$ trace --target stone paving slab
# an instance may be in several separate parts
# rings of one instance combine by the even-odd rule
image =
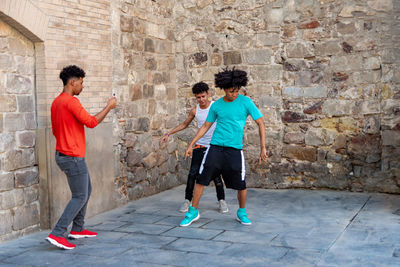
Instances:
[[[134,266],[316,266],[320,267],[341,266],[400,266],[400,195],[366,193],[358,193],[322,190],[280,190],[248,189],[248,216],[253,222],[252,226],[243,226],[234,219],[237,208],[236,191],[226,190],[226,199],[230,211],[226,214],[219,214],[214,188],[207,188],[200,203],[200,219],[188,227],[183,228],[178,226],[184,215],[177,211],[183,200],[185,186],[180,186],[156,195],[131,202],[124,206],[88,219],[86,224],[88,228],[99,232],[98,237],[71,241],[78,246],[72,251],[61,250],[52,246],[44,240],[50,231],[43,231],[0,244],[0,266]]]

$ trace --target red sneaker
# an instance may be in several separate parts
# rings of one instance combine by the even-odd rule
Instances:
[[[97,236],[97,233],[84,229],[84,230],[79,232],[71,231],[69,235],[68,236],[69,238],[76,239],[89,237],[93,237]]]
[[[56,246],[63,249],[69,249],[67,250],[73,249],[77,246],[76,245],[68,242],[66,238],[62,237],[57,237],[51,234],[49,234],[49,235],[46,239],[47,241]]]

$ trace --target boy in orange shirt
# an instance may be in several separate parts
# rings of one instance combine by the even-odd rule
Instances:
[[[117,104],[115,96],[109,99],[105,108],[94,116],[90,115],[82,106],[79,100],[74,96],[79,95],[84,87],[83,80],[85,73],[82,69],[73,65],[64,68],[60,73],[60,78],[63,82],[64,87],[63,91],[53,102],[51,108],[51,116],[52,130],[56,140],[56,151],[55,156],[56,162],[60,169],[66,174],[72,197],[56,225],[52,231],[46,239],[52,244],[63,249],[71,249],[75,248],[75,244],[69,243],[64,236],[70,223],[73,222],[73,225],[69,237],[74,239],[88,237],[93,237],[98,234],[84,229],[84,219],[88,202],[91,192],[91,184],[89,172],[85,160],[85,156],[86,148],[84,126],[91,128],[96,127]]]

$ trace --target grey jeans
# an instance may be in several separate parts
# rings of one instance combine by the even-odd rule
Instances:
[[[86,212],[87,204],[92,190],[89,172],[84,158],[67,156],[56,151],[55,159],[58,167],[66,174],[72,197],[51,233],[55,236],[61,237],[64,236],[70,223],[73,222],[71,231],[83,231],[84,219]]]

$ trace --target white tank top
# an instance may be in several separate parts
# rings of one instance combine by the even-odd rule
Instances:
[[[212,100],[208,108],[204,109],[201,109],[198,103],[196,106],[196,112],[195,116],[197,120],[198,125],[198,129],[199,128],[203,125],[206,120],[209,110],[213,102]],[[209,147],[212,136],[214,131],[216,127],[216,123],[218,122],[214,122],[213,124],[205,134],[205,135],[196,142],[196,144],[202,145],[208,147]]]

